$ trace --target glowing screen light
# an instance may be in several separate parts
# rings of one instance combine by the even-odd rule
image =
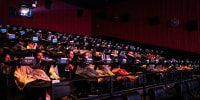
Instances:
[[[28,17],[32,17],[33,12],[32,11],[32,7],[28,5],[22,4],[20,7],[20,16]]]
[[[29,9],[27,8],[22,8],[21,11],[21,16],[27,16],[29,11]]]

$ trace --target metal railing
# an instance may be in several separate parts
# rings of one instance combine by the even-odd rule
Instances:
[[[54,92],[55,94],[54,88],[61,86],[69,86],[69,83],[63,85],[63,82],[70,82],[70,86],[74,85],[74,84],[85,80],[88,87],[82,86],[83,84],[77,84],[81,86],[79,86],[71,87],[72,88],[83,88],[83,91],[78,91],[80,92],[84,92],[86,93],[85,98],[84,96],[82,97],[81,95],[80,99],[89,99],[102,98],[112,96],[118,94],[122,94],[131,91],[140,90],[142,89],[143,90],[143,94],[144,100],[146,100],[147,90],[147,88],[163,85],[166,87],[171,83],[180,82],[184,80],[192,79],[193,73],[194,73],[193,70],[178,70],[180,71],[164,72],[148,72],[144,71],[139,73],[129,75],[138,75],[139,77],[138,79],[132,82],[131,82],[127,80],[117,81],[116,78],[120,76],[109,76],[90,78],[72,79],[66,80],[59,83],[52,84],[52,100],[56,99],[55,98]],[[105,83],[98,83],[98,81],[96,81],[100,78],[104,78],[106,80]],[[73,91],[71,91],[70,94],[73,94]],[[128,76],[126,75],[120,75],[123,76]],[[93,86],[92,88],[89,86]],[[89,96],[94,95],[91,97]]]

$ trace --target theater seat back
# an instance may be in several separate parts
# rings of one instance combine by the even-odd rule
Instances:
[[[185,83],[186,82],[182,82],[180,83],[176,83],[174,87],[176,90],[176,98],[182,100],[190,100],[191,98],[188,92],[187,91],[187,87]]]
[[[183,94],[187,93],[187,87],[185,83],[183,82],[181,83],[176,83],[174,87],[175,87],[177,95],[178,94]]]
[[[195,86],[193,82],[193,80],[190,80],[186,82],[186,84],[188,91],[191,91],[195,90]]]
[[[68,96],[72,93],[72,88],[71,90],[72,86],[71,88],[71,82],[70,81],[66,81],[61,83],[56,83],[52,84],[52,95],[51,93],[52,97],[51,95],[51,100],[59,100],[63,97]]]
[[[194,88],[197,89],[199,88],[199,84],[198,80],[193,80]]]
[[[168,97],[166,91],[161,87],[157,87],[155,88],[151,88],[148,93],[150,98],[150,100],[168,100]]]

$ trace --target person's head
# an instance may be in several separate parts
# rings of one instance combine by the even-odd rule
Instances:
[[[57,39],[57,36],[54,35],[54,39]]]
[[[89,53],[87,52],[84,53],[84,58],[89,58]]]
[[[37,52],[35,57],[36,59],[36,61],[42,62],[41,61],[43,58],[43,53],[41,52]]]
[[[133,55],[135,53],[132,51],[128,51],[128,55]]]
[[[66,53],[67,57],[71,59],[73,59],[74,55],[73,51],[72,50],[68,50]]]
[[[2,58],[3,58],[2,61],[6,63],[11,61],[10,55],[8,54],[4,54]]]

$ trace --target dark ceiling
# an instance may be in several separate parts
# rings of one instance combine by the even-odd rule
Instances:
[[[117,3],[124,1],[127,1],[125,0],[59,0],[65,2],[69,4],[75,5],[80,7],[93,10],[94,9],[101,8],[112,4]]]

